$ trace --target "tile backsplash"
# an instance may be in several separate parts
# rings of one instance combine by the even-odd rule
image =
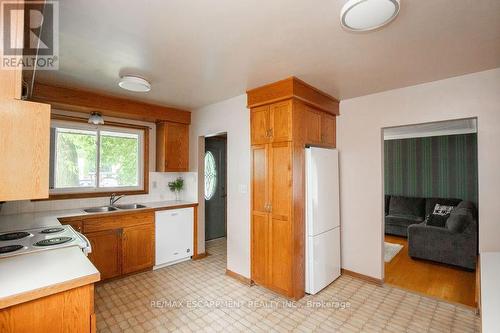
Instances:
[[[184,179],[184,189],[180,195],[180,200],[191,201],[197,201],[197,173],[193,172],[168,173],[150,172],[149,177],[149,194],[143,195],[128,195],[121,199],[118,203],[137,203],[175,200],[175,195],[168,187],[168,182],[172,181],[181,175]],[[5,202],[0,209],[0,215],[16,214],[43,211],[71,209],[100,206],[109,204],[109,197],[98,197],[96,198],[73,199],[63,200],[56,200],[34,201],[29,200]]]

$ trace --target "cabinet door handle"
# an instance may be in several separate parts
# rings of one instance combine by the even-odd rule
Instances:
[[[269,212],[272,212],[272,204],[269,204]]]
[[[269,129],[269,137],[273,137],[273,129],[271,129],[273,128]]]

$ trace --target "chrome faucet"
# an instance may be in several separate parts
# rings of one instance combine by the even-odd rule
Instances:
[[[112,193],[110,197],[110,206],[114,206],[115,203],[119,200],[125,196],[126,195],[121,195],[117,196],[116,193]]]

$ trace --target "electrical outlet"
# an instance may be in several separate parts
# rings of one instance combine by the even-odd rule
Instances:
[[[155,189],[157,188],[157,181],[153,181],[152,184],[152,188]]]

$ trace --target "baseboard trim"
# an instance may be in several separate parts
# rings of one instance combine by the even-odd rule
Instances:
[[[239,274],[232,271],[228,269],[227,268],[225,274],[230,277],[233,278],[246,285],[251,286],[254,284],[252,280]]]
[[[208,256],[209,254],[208,252],[204,252],[199,254],[198,254],[191,257],[192,260],[199,260],[204,258]]]
[[[341,269],[341,274],[351,276],[365,281],[376,285],[381,286],[383,285],[383,280],[381,279],[379,279],[369,276],[359,273],[355,272],[345,269]]]

